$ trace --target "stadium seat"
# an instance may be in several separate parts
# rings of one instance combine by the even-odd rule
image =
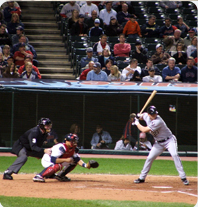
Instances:
[[[119,43],[119,36],[109,36],[107,41],[110,43]]]
[[[120,71],[121,70],[122,70],[129,65],[129,62],[119,61],[121,60],[117,61],[117,65]]]

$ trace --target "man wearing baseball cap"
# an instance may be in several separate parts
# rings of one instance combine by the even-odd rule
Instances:
[[[93,56],[93,48],[92,47],[88,47],[86,50],[87,56],[86,57],[82,57],[80,61],[81,67],[82,68],[84,68],[90,61],[97,62],[98,60],[98,58],[94,57]]]
[[[16,29],[16,34],[15,34],[11,37],[12,41],[12,45],[14,45],[18,43],[19,41],[20,36],[23,34],[24,34],[24,28],[22,26],[18,26]],[[27,37],[26,38],[26,43],[30,42],[29,41]]]
[[[102,36],[100,35],[104,34],[104,32],[102,28],[98,26],[101,24],[100,23],[100,19],[98,18],[97,17],[94,21],[94,27],[90,28],[89,35],[90,36]]]
[[[192,38],[196,35],[196,31],[197,32],[195,28],[191,28],[188,32],[187,36],[184,38],[184,43],[186,47],[190,45],[191,45]]]
[[[88,73],[87,76],[86,80],[97,81],[107,81],[107,74],[103,71],[101,69],[101,64],[98,62],[96,62],[93,66],[93,70]]]
[[[162,82],[162,77],[159,75],[155,75],[155,68],[153,67],[149,68],[148,71],[149,75],[144,77],[143,77],[142,81],[145,82]]]

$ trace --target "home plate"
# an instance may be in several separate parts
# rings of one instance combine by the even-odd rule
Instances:
[[[163,189],[172,188],[174,187],[168,186],[151,186],[154,188],[160,188]]]

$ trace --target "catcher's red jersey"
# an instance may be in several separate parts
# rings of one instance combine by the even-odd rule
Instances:
[[[75,152],[75,148],[77,147],[70,148],[64,144],[63,144],[66,149],[65,153],[59,158],[68,158],[73,156]]]

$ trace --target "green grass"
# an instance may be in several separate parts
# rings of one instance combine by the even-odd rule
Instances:
[[[14,197],[10,197],[0,196],[0,203],[1,203],[3,207],[61,207],[65,206],[70,207],[76,206],[74,207],[191,207],[195,206],[191,204],[177,203],[172,203],[150,202],[130,201],[120,201],[100,200],[77,200],[57,199],[52,199],[32,198]]]
[[[95,173],[104,174],[140,174],[141,171],[143,167],[145,160],[121,159],[94,158],[94,160],[98,161],[100,165],[97,169],[91,169],[89,170],[78,166],[71,172],[74,173],[84,173],[97,174]],[[173,161],[167,160],[155,160],[153,163],[151,170],[148,175],[167,175],[178,176],[178,173],[176,169]],[[29,157],[28,160],[25,165],[21,168],[20,173],[37,173],[43,170],[43,168],[41,164],[41,161],[35,158]],[[183,166],[187,176],[197,176],[197,162],[195,161],[182,161]],[[14,161],[17,157],[0,157],[0,171],[1,173],[5,171]],[[87,158],[83,158],[83,159],[86,163],[89,159]]]

